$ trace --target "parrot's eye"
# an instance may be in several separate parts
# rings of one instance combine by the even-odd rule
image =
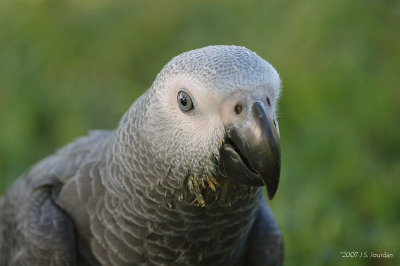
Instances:
[[[194,108],[192,99],[191,98],[188,93],[187,93],[183,91],[179,91],[178,95],[177,96],[177,100],[179,108],[184,112],[187,112],[193,109]]]
[[[242,111],[243,109],[242,105],[238,104],[237,104],[234,109],[235,113],[239,115]]]

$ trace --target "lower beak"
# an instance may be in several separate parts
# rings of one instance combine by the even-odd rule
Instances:
[[[266,186],[269,199],[273,198],[277,190],[279,182],[281,161],[280,156],[279,136],[273,122],[265,110],[264,105],[260,102],[256,102],[252,105],[249,117],[240,125],[231,124],[227,126],[225,141],[220,150],[220,161],[222,173],[231,178],[236,179],[239,183],[252,186]]]

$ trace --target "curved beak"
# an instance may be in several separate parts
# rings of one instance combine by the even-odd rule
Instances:
[[[273,122],[265,110],[264,105],[260,102],[256,102],[252,105],[249,117],[240,125],[231,124],[227,126],[225,139],[220,151],[220,166],[223,173],[227,176],[236,180],[240,183],[252,186],[266,186],[269,199],[273,198],[277,190],[279,182],[281,161],[280,152],[279,136]]]

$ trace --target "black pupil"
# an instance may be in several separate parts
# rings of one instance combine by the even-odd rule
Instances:
[[[183,106],[186,106],[187,104],[187,98],[185,96],[181,95],[180,97],[180,101]]]

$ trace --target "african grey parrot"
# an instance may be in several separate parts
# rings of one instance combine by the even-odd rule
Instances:
[[[233,46],[210,46],[184,53],[172,59],[161,71],[150,88],[133,103],[114,131],[92,131],[88,136],[80,138],[38,163],[14,183],[0,202],[0,265],[281,265],[283,260],[283,248],[281,232],[266,202],[263,191],[264,184],[269,198],[273,197],[277,189],[280,172],[279,134],[276,111],[281,86],[279,75],[273,67],[255,53],[243,47]]]

